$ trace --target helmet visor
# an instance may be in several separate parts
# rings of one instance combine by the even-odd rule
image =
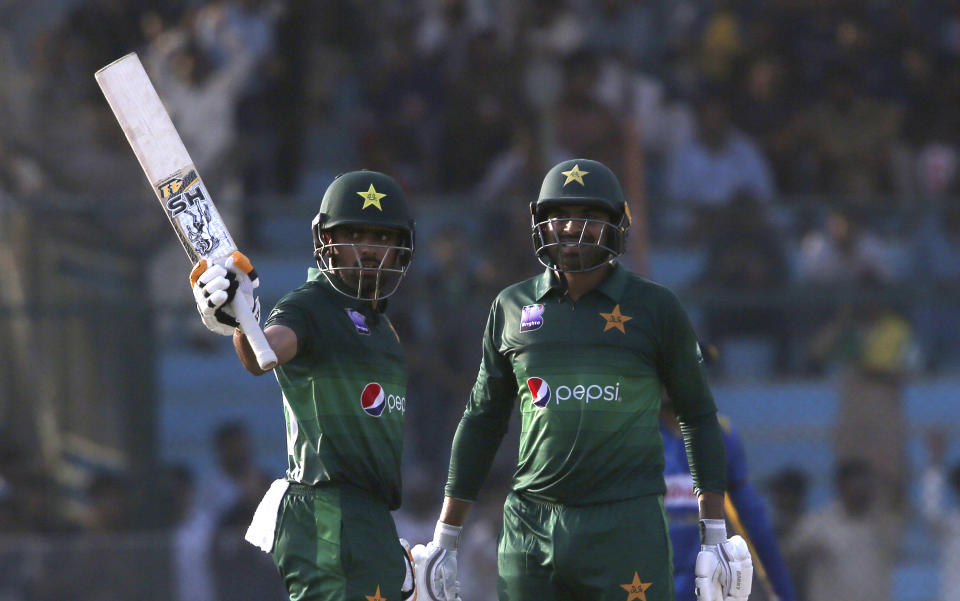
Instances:
[[[315,253],[315,257],[321,271],[338,291],[350,297],[360,300],[377,300],[384,299],[395,293],[408,268],[413,252],[412,243],[380,244],[361,242],[321,242]]]
[[[617,240],[621,232],[616,225],[607,220],[591,218],[571,217],[549,217],[539,221],[533,220],[532,233],[536,256],[543,265],[562,272],[572,273],[590,271],[619,256]]]

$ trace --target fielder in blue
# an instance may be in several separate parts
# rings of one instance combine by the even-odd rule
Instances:
[[[734,532],[743,536],[749,544],[754,566],[755,581],[753,589],[755,595],[761,588],[768,599],[783,601],[795,601],[796,597],[789,573],[779,551],[767,513],[761,497],[748,478],[745,454],[741,440],[726,417],[719,417],[726,453],[726,470],[727,488],[725,502],[726,517],[732,524]],[[699,516],[697,499],[693,492],[692,478],[679,425],[668,397],[664,393],[661,407],[660,432],[664,442],[665,462],[664,476],[667,490],[664,500],[674,557],[675,601],[695,601],[694,568],[701,544],[698,526]]]

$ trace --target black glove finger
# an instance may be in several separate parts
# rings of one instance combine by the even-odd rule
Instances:
[[[225,277],[229,281],[229,285],[226,289],[227,297],[225,304],[229,304],[234,298],[239,286],[239,282],[235,273],[229,271]]]
[[[214,311],[214,316],[218,322],[219,322],[230,327],[239,327],[238,321],[232,316],[225,312],[222,307],[222,306]]]

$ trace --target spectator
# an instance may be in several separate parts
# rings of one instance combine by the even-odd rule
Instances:
[[[861,285],[868,282],[889,283],[894,279],[892,250],[864,224],[856,211],[844,208],[835,207],[829,211],[822,229],[815,230],[802,237],[798,266],[800,283],[824,286],[840,286]]]
[[[646,72],[654,72],[661,68],[667,41],[669,9],[666,2],[633,2],[625,0],[603,0],[597,3],[590,3],[586,12],[586,26],[585,43],[589,49],[599,54],[618,56],[632,67],[641,69]]]
[[[896,514],[889,513],[875,494],[876,490],[875,474],[867,463],[860,461],[843,461],[837,465],[834,476],[837,497],[826,506],[804,517],[797,527],[795,532],[784,544],[785,554],[795,561],[805,562],[809,567],[809,576],[806,585],[807,599],[814,600],[841,599],[845,601],[890,601],[892,578],[897,557],[900,520]]]
[[[960,291],[960,203],[948,202],[941,211],[929,214],[914,235],[914,244],[911,251],[910,266],[911,274],[924,285],[920,288],[926,293],[919,295],[913,309],[913,317],[925,359],[929,367],[936,368],[956,362],[960,356],[960,350],[956,343],[960,336],[960,315],[956,310],[954,301]]]
[[[796,134],[792,128],[792,115],[797,109],[798,101],[787,80],[790,75],[789,70],[782,57],[774,53],[760,55],[742,64],[741,84],[734,93],[732,108],[732,120],[741,127],[745,134],[753,138],[769,159],[777,189],[785,193],[808,192],[811,179],[801,158],[802,154],[796,146],[795,139]]]
[[[513,136],[512,113],[523,110],[519,95],[515,89],[516,71],[514,62],[507,56],[497,52],[495,31],[487,29],[472,34],[468,48],[466,70],[449,80],[445,105],[443,134],[441,138],[439,184],[441,190],[466,191],[479,182],[487,165],[498,155],[509,147]],[[485,77],[474,77],[478,73],[483,73]]]
[[[667,166],[666,193],[670,200],[688,204],[700,208],[714,208],[727,203],[738,193],[746,193],[766,202],[775,196],[772,174],[766,158],[751,138],[734,127],[730,119],[730,112],[723,93],[704,93],[697,105],[697,129],[694,138],[678,147]]]
[[[183,586],[180,591],[180,601],[212,601],[218,598],[215,566],[217,558],[215,554],[220,525],[234,512],[248,509],[251,517],[262,493],[269,487],[270,477],[254,463],[249,431],[241,421],[229,421],[218,426],[213,436],[216,464],[214,472],[206,476],[196,493],[196,498],[186,523],[178,536],[178,582]],[[235,533],[238,544],[242,542],[243,533]]]
[[[218,521],[228,512],[238,505],[250,501],[248,497],[253,490],[253,502],[254,508],[259,501],[263,491],[269,486],[269,476],[254,462],[252,445],[248,428],[242,421],[227,421],[217,427],[213,436],[216,464],[214,472],[206,476],[197,492],[197,506],[202,511],[210,512]]]
[[[809,486],[809,474],[800,467],[788,466],[774,473],[765,484],[771,495],[772,509],[771,518],[775,539],[782,544],[792,538],[807,512],[807,497]],[[785,555],[784,559],[795,588],[797,599],[809,599],[805,585],[808,579],[808,567],[802,557]]]
[[[722,347],[724,341],[741,336],[753,336],[772,340],[777,370],[782,373],[788,368],[790,330],[785,327],[785,313],[770,302],[770,295],[784,290],[789,279],[789,266],[782,236],[766,216],[765,207],[749,194],[737,194],[731,200],[730,204],[722,208],[705,233],[707,237],[707,262],[695,284],[718,292],[755,293],[760,297],[761,308],[749,303],[724,304],[706,307],[706,324],[709,340]]]
[[[442,107],[442,74],[434,64],[417,54],[411,27],[404,27],[396,32],[389,43],[382,43],[381,65],[364,79],[364,92],[372,114],[366,130],[361,135],[364,164],[371,168],[390,173],[409,190],[435,189],[437,182],[437,161]]]
[[[744,36],[747,28],[742,15],[738,14],[737,3],[730,0],[716,0],[712,11],[707,15],[700,38],[699,59],[700,69],[707,81],[722,82],[730,79],[735,65],[746,50]]]
[[[624,163],[624,132],[626,125],[623,119],[599,100],[597,86],[600,64],[597,56],[587,51],[580,51],[569,56],[563,61],[564,85],[553,121],[557,147],[553,151],[556,155],[571,156],[589,156],[609,166],[614,171],[620,171]]]
[[[806,141],[819,162],[820,183],[819,190],[830,194],[855,195],[859,198],[869,198],[891,191],[892,160],[901,114],[894,105],[860,92],[856,86],[858,74],[852,65],[837,65],[829,71],[825,83],[826,95],[800,116],[801,130],[810,137]]]
[[[191,30],[191,26],[189,22],[157,39],[148,51],[145,62],[156,87],[163,90],[165,104],[200,172],[206,174],[207,184],[218,191],[217,207],[227,224],[235,240],[243,244],[243,212],[240,195],[240,174],[234,158],[238,135],[235,117],[239,102],[255,63],[252,56],[241,43],[236,46],[228,61],[219,65],[207,55]]]
[[[28,598],[40,601],[59,601],[66,599],[81,601],[121,601],[133,599],[156,601],[166,598],[166,587],[157,583],[153,578],[166,567],[151,553],[143,553],[144,545],[133,544],[142,533],[131,532],[131,517],[132,489],[129,481],[117,475],[102,473],[94,476],[87,488],[87,518],[83,529],[61,540],[42,555],[43,566],[36,572],[41,575],[34,582]]]
[[[943,431],[937,430],[928,433],[927,440],[928,463],[920,482],[921,499],[920,504],[921,512],[930,532],[941,543],[940,552],[940,590],[937,600],[942,601],[960,601],[960,511],[956,507],[948,508],[945,499],[947,488],[952,492],[955,498],[960,498],[960,464],[955,465],[947,472],[944,463],[947,442]]]
[[[830,362],[839,367],[839,403],[834,432],[834,452],[839,461],[862,461],[869,467],[877,496],[893,510],[901,512],[905,509],[905,492],[907,484],[907,421],[904,412],[905,383],[918,364],[918,356],[911,327],[882,297],[882,289],[872,288],[864,292],[861,302],[841,307],[834,319],[816,332],[811,342],[811,354],[816,363]]]
[[[475,188],[474,195],[478,204],[494,211],[508,202],[527,197],[531,191],[536,189],[540,175],[544,169],[544,159],[535,121],[529,113],[515,120],[513,131],[513,144],[490,161],[483,176]]]
[[[98,474],[93,479],[88,488],[88,510],[86,522],[86,527],[90,532],[103,533],[114,533],[128,529],[132,526],[131,519],[132,501],[130,483],[117,476],[109,474]]]
[[[173,597],[176,601],[203,601],[215,599],[211,581],[207,571],[207,547],[212,536],[213,525],[209,515],[198,510],[195,503],[196,486],[192,472],[184,465],[173,465],[162,469],[158,479],[160,500],[164,512],[160,523],[171,529],[171,566]]]

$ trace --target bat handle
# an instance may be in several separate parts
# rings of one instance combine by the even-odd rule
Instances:
[[[248,306],[244,297],[238,294],[233,299],[232,306],[241,330],[245,335],[261,369],[270,370],[277,366],[277,358],[252,312],[252,308]]]

